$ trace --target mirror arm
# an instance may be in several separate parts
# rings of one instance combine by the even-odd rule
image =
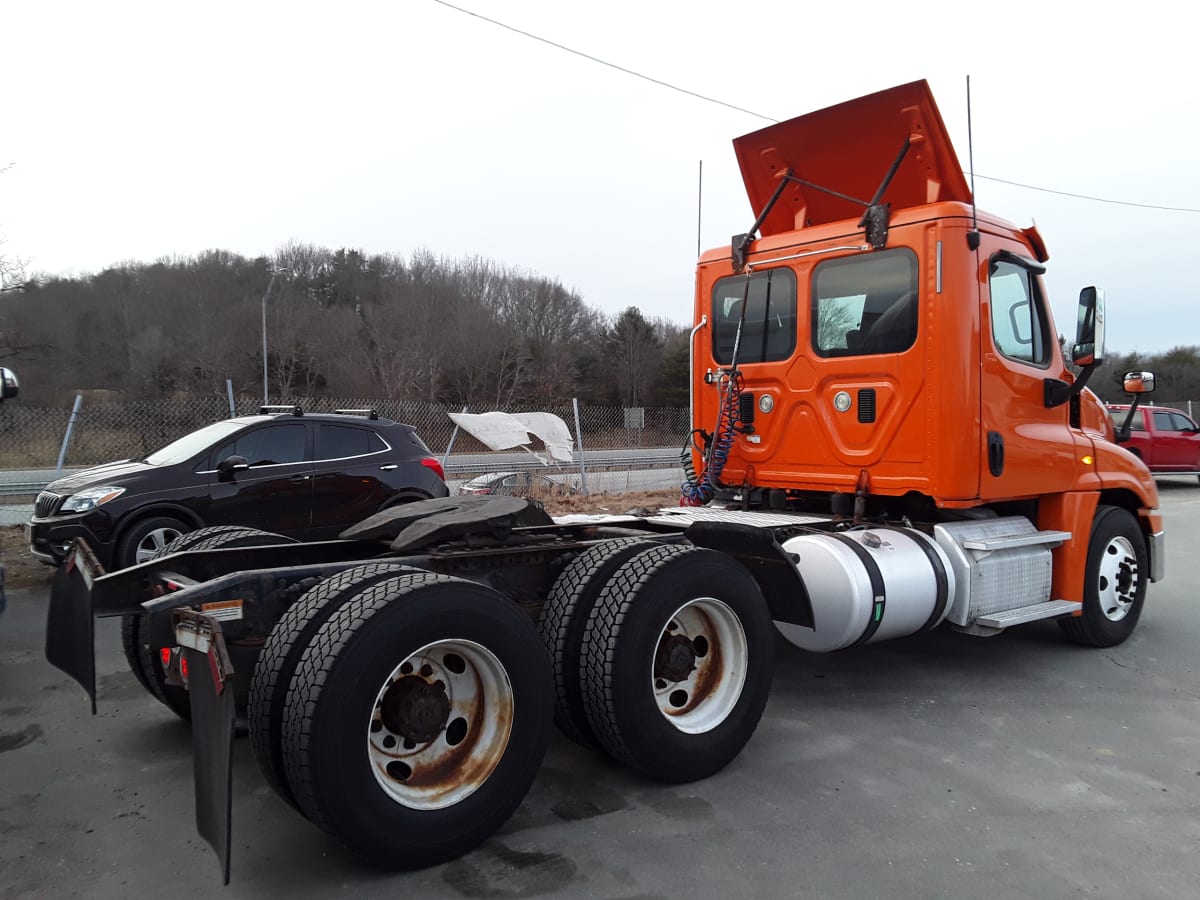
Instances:
[[[1049,409],[1066,404],[1081,392],[1087,384],[1094,370],[1098,367],[1099,363],[1093,363],[1082,368],[1080,374],[1072,384],[1053,378],[1044,378],[1044,406]]]
[[[1119,444],[1127,442],[1130,436],[1131,425],[1134,414],[1138,407],[1141,399],[1142,394],[1134,394],[1128,413],[1123,423],[1116,431],[1114,435],[1114,442]]]

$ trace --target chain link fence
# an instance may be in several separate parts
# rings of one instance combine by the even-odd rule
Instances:
[[[49,408],[10,402],[0,406],[0,503],[12,503],[34,494],[58,473],[123,459],[141,457],[202,426],[235,415],[258,414],[261,403],[254,397],[195,396],[180,400],[120,403],[80,395],[73,407]],[[582,463],[592,490],[637,490],[678,485],[679,453],[688,438],[689,418],[686,408],[630,408],[580,405],[568,404],[557,407],[507,407],[502,412],[550,412],[562,418],[582,448]],[[394,402],[355,398],[290,398],[279,402],[315,413],[347,409],[375,410],[379,416],[412,425],[434,454],[443,458],[453,442],[454,458],[492,452],[472,436],[456,428],[448,414],[464,408],[412,402]],[[464,479],[496,469],[485,461],[476,462],[474,470],[456,466],[451,458],[447,478]],[[542,463],[532,455],[521,463],[506,462],[508,468],[540,467]],[[578,460],[575,466],[557,465],[556,470],[579,472]],[[628,474],[616,480],[611,470],[619,468]],[[464,411],[479,413],[491,410],[481,405]],[[637,475],[643,471],[658,472],[652,478]],[[629,455],[610,452],[628,450]]]

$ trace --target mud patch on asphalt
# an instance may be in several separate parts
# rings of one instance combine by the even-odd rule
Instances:
[[[560,854],[517,851],[497,841],[491,841],[467,856],[448,864],[443,871],[443,880],[465,897],[487,900],[513,900],[541,895],[560,890],[576,877],[576,864]]]
[[[32,743],[42,736],[43,730],[39,724],[30,724],[19,732],[7,733],[0,733],[0,753],[18,749]]]

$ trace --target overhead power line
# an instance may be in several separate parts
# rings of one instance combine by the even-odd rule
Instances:
[[[433,0],[433,2],[455,11],[478,19],[526,38],[536,41],[595,63],[673,91],[772,123],[777,123],[781,120],[668,82],[611,62],[492,18],[443,0]],[[1096,202],[1155,210],[1192,213],[1200,213],[1200,208],[1179,207],[1119,200],[1041,187],[1015,181],[975,173],[976,178],[1034,191]]]
[[[470,10],[455,5],[444,0],[433,0],[438,4],[489,23],[514,33],[632,76],[686,95],[725,107],[729,109],[772,122],[780,121],[736,105],[683,88],[588,54],[524,30],[520,29]]]

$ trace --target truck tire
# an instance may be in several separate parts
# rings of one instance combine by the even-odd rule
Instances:
[[[616,760],[649,777],[668,782],[687,782],[713,775],[732,760],[751,737],[761,717],[770,688],[775,646],[772,620],[763,594],[749,572],[736,560],[715,550],[668,544],[641,552],[627,561],[610,579],[593,608],[584,637],[580,672],[584,704],[592,730],[604,749]]]
[[[1082,615],[1058,619],[1059,627],[1067,638],[1077,644],[1094,647],[1109,647],[1122,643],[1133,633],[1141,614],[1147,587],[1149,568],[1145,538],[1134,516],[1122,507],[1098,506],[1093,522],[1086,561]]]
[[[546,656],[531,620],[513,603],[486,586],[422,571],[381,581],[345,602],[313,637],[295,670],[284,718],[283,743],[288,784],[303,813],[368,861],[391,868],[414,868],[432,865],[462,855],[493,833],[521,803],[538,770],[552,731],[552,692]]]
[[[121,634],[124,653],[134,675],[147,691],[183,720],[190,721],[190,701],[186,689],[166,683],[166,676],[160,648],[153,648],[143,639],[142,630],[143,615],[122,616]],[[236,526],[212,526],[181,535],[156,551],[150,558],[158,558],[177,552],[232,547],[294,543],[293,539],[255,529]]]
[[[282,745],[283,718],[289,690],[296,666],[314,634],[349,599],[381,580],[417,570],[402,566],[373,563],[348,569],[327,578],[304,593],[274,626],[256,662],[250,688],[247,715],[250,743],[259,767],[267,781],[286,802],[298,809],[287,783]]]
[[[589,548],[565,567],[552,586],[538,622],[539,633],[550,656],[555,688],[554,721],[559,730],[572,741],[589,748],[598,748],[599,744],[593,733],[584,708],[580,683],[580,662],[583,637],[591,611],[602,590],[618,567],[635,554],[658,544],[642,538],[622,538],[601,543]]]

